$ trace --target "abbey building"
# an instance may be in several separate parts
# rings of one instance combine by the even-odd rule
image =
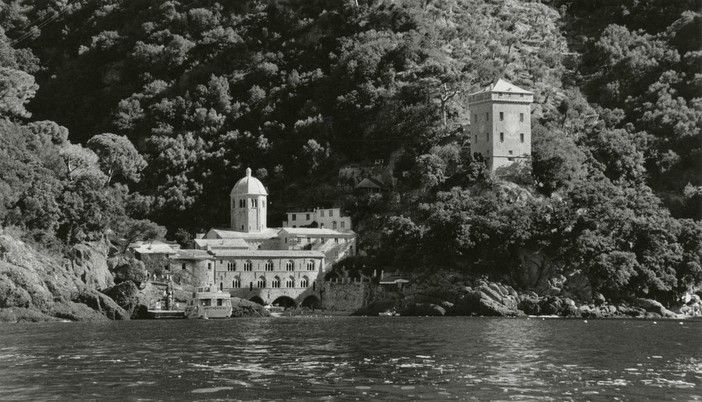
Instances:
[[[267,191],[261,181],[251,175],[251,169],[246,169],[246,175],[234,185],[230,194],[230,228],[210,229],[202,238],[194,240],[194,249],[180,249],[170,257],[170,271],[194,286],[214,286],[235,296],[264,304],[299,305],[318,305],[321,300],[321,281],[334,262],[356,254],[356,234],[349,229],[337,230],[326,227],[293,227],[267,228]]]

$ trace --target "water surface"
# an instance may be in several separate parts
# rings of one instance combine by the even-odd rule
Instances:
[[[0,326],[0,400],[184,400],[438,400],[702,400],[702,321],[515,319],[450,317],[285,317],[266,319],[197,320],[22,324]]]

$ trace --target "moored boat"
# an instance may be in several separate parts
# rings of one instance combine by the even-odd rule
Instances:
[[[186,306],[185,314],[187,318],[201,318],[205,319],[230,318],[232,311],[231,294],[217,290],[213,290],[208,287],[204,288],[198,288],[196,292],[193,292],[193,296]]]

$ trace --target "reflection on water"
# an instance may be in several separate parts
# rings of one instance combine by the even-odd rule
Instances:
[[[345,400],[366,399],[404,400],[413,399],[442,400],[702,400],[702,321],[663,321],[569,320],[403,317],[350,317],[316,318],[289,317],[272,319],[238,319],[222,321],[142,321],[95,324],[70,323],[0,326],[0,399],[48,400],[85,399],[235,399]]]

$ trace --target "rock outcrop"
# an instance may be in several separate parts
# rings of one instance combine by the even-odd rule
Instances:
[[[113,278],[106,265],[106,246],[93,244],[82,244],[74,246],[69,252],[66,258],[53,257],[35,250],[21,241],[0,230],[0,320],[7,321],[66,319],[77,320],[129,319],[129,315],[110,298],[98,291],[114,285]]]
[[[270,317],[270,313],[260,304],[236,297],[232,297],[232,313],[231,317]]]

